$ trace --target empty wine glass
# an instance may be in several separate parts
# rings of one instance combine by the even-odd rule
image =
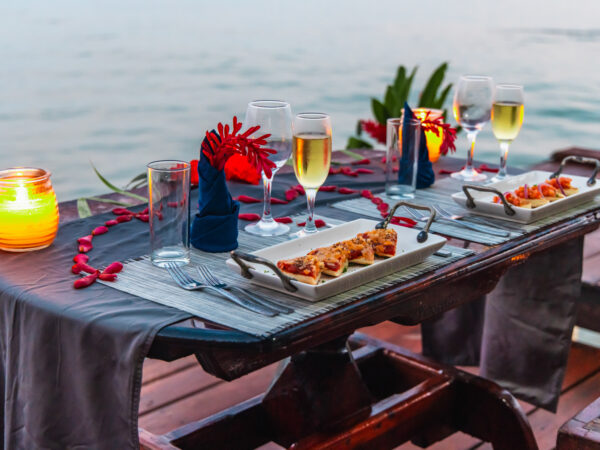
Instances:
[[[509,149],[510,144],[517,136],[521,128],[524,117],[524,107],[523,88],[521,85],[503,84],[496,87],[491,117],[493,133],[499,142],[501,151],[500,162],[500,168],[498,174],[490,180],[494,182],[506,179],[508,176],[506,168]]]
[[[261,220],[255,223],[247,225],[244,229],[249,233],[262,236],[274,236],[284,234],[289,231],[289,227],[274,220],[271,214],[271,188],[274,175],[287,161],[291,155],[292,143],[292,112],[288,102],[269,100],[262,100],[249,103],[247,109],[244,123],[246,127],[260,125],[259,135],[268,133],[272,136],[267,138],[267,147],[277,151],[268,158],[277,165],[272,170],[272,174],[269,179],[263,171],[262,176],[264,187],[264,197],[263,214]]]
[[[451,177],[464,181],[481,181],[487,179],[486,175],[479,172],[473,168],[473,157],[475,142],[477,134],[485,125],[490,119],[492,106],[494,87],[492,78],[487,76],[461,76],[454,96],[453,107],[454,116],[457,121],[465,130],[470,143],[465,167],[461,171],[453,173]]]

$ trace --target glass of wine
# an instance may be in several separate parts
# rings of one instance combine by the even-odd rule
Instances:
[[[328,176],[331,160],[332,147],[331,132],[331,123],[329,115],[321,113],[302,113],[296,115],[294,121],[293,154],[293,166],[297,180],[302,185],[306,192],[308,215],[304,229],[294,235],[298,237],[318,232],[314,221],[314,212],[316,195],[319,188],[324,182]]]
[[[453,104],[453,112],[456,120],[465,130],[470,143],[465,167],[461,171],[453,173],[451,176],[457,179],[470,182],[477,181],[482,181],[486,179],[486,175],[479,172],[473,167],[473,156],[476,137],[478,133],[490,119],[492,106],[494,87],[492,78],[487,76],[462,76],[459,81],[454,97]]]
[[[277,151],[268,158],[277,165],[272,170],[272,174],[269,179],[263,171],[262,176],[264,187],[264,197],[263,214],[260,221],[246,226],[245,230],[252,234],[262,236],[274,236],[284,234],[289,231],[289,227],[274,220],[271,214],[271,188],[274,175],[287,161],[290,157],[292,145],[292,113],[289,103],[272,100],[261,100],[248,103],[244,125],[250,127],[258,125],[261,127],[258,134],[271,134],[267,139],[267,147]]]
[[[524,117],[524,102],[523,87],[520,85],[506,84],[496,85],[496,87],[491,116],[492,126],[493,133],[499,142],[501,151],[500,160],[500,168],[498,174],[490,181],[494,182],[506,179],[508,177],[506,167],[509,147],[512,142],[517,136],[521,128]]]

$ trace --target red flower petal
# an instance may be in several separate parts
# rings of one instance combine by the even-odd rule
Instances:
[[[253,213],[243,213],[238,215],[238,218],[242,220],[251,221],[256,221],[260,220],[261,217],[257,214]]]
[[[351,168],[349,167],[342,167],[341,170],[341,174],[348,176],[355,177],[359,176],[358,175],[358,173]]]
[[[288,201],[273,197],[271,199],[271,204],[285,204],[289,203]]]
[[[191,186],[196,186],[199,184],[199,180],[198,167],[199,160],[195,159],[190,161],[190,172],[191,170],[190,182]]]
[[[389,208],[389,204],[385,203],[381,202],[383,203],[381,203],[377,205],[377,209],[380,211],[388,211]]]
[[[328,192],[332,192],[336,190],[338,186],[332,185],[328,186],[321,186],[319,189],[319,191]]]
[[[297,190],[293,188],[291,188],[285,191],[285,197],[287,201],[291,201],[295,199],[295,198],[299,196],[299,194]]]
[[[306,194],[304,189],[302,185],[299,184],[292,187],[292,188],[296,190],[299,194],[304,195]]]
[[[247,157],[239,154],[233,154],[227,161],[224,167],[226,178],[228,180],[233,180],[255,185],[259,184],[260,180],[260,174],[254,166],[254,165],[250,163]]]
[[[371,200],[374,204],[379,205],[383,203],[383,200],[382,199],[377,197],[373,197]]]
[[[361,196],[368,199],[372,199],[373,197],[373,195],[371,191],[366,189],[361,191]]]
[[[233,198],[233,200],[236,200],[243,203],[259,203],[263,200],[245,195],[240,195],[238,196]]]
[[[320,228],[327,225],[326,224],[322,219],[316,219],[314,222],[316,228]],[[306,222],[300,222],[296,224],[301,227],[306,226]]]
[[[371,163],[370,159],[366,158],[364,159],[363,159],[351,162],[352,165],[367,165]]]
[[[274,218],[274,222],[275,221],[279,223],[288,224],[293,222],[293,220],[289,217],[277,217],[279,218]]]
[[[341,168],[338,168],[330,167],[329,171],[329,175],[335,175],[341,173]]]
[[[357,168],[355,171],[356,173],[361,174],[371,174],[375,173],[375,171],[371,169],[363,168]]]
[[[353,194],[358,192],[358,190],[344,187],[342,187],[338,189],[338,192],[341,194]]]

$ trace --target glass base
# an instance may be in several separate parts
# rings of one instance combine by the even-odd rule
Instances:
[[[294,239],[312,235],[316,234],[319,230],[315,228],[313,231],[307,231],[306,228],[302,228],[302,229],[289,235],[291,239]]]
[[[190,263],[189,249],[179,246],[173,246],[171,247],[164,247],[152,252],[151,257],[152,264],[159,267],[164,268],[170,263],[179,266],[184,266]]]
[[[269,236],[276,236],[284,234],[289,232],[289,226],[273,221],[265,221],[261,220],[261,221],[248,225],[244,228],[246,232],[255,235],[268,237]]]
[[[399,186],[386,187],[385,193],[387,197],[394,199],[415,199],[415,190],[410,186],[403,186],[397,185]]]
[[[487,179],[487,175],[481,173],[474,169],[464,169],[460,171],[452,173],[451,177],[462,181],[475,182],[483,181]]]
[[[506,174],[502,174],[502,175],[498,173],[499,174],[497,174],[489,180],[489,183],[493,183],[506,180],[507,179],[511,178],[510,176]]]

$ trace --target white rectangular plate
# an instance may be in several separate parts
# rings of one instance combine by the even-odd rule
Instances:
[[[261,265],[248,264],[254,266],[251,270],[253,277],[251,281],[257,284],[305,299],[313,302],[351,289],[394,272],[419,263],[438,250],[445,244],[446,240],[439,236],[429,233],[428,239],[423,243],[417,243],[416,238],[420,230],[415,230],[404,227],[390,225],[398,234],[396,254],[393,258],[376,258],[375,262],[369,266],[351,264],[346,272],[336,278],[323,275],[318,285],[311,285],[294,280],[291,282],[299,288],[296,292],[289,292],[283,286],[279,278],[269,269]],[[284,242],[252,253],[265,258],[276,264],[279,260],[292,258],[305,255],[310,251],[317,248],[332,245],[337,242],[353,238],[359,233],[374,229],[377,221],[366,219],[359,219],[324,230],[312,235]],[[240,273],[240,268],[231,258],[225,262],[235,272]]]
[[[590,200],[600,193],[600,183],[590,186],[586,185],[588,178],[567,174],[562,176],[571,177],[573,186],[580,189],[576,194],[554,201],[537,208],[529,209],[512,206],[517,213],[512,216],[506,215],[503,204],[493,203],[493,198],[495,194],[469,190],[475,202],[475,209],[466,209],[476,214],[485,215],[522,223],[530,223],[542,219]],[[531,171],[509,178],[509,179],[486,185],[486,187],[492,187],[502,192],[512,191],[525,184],[532,185],[542,182],[550,178],[552,172],[540,171]],[[451,195],[454,201],[466,208],[466,197],[463,191]]]

